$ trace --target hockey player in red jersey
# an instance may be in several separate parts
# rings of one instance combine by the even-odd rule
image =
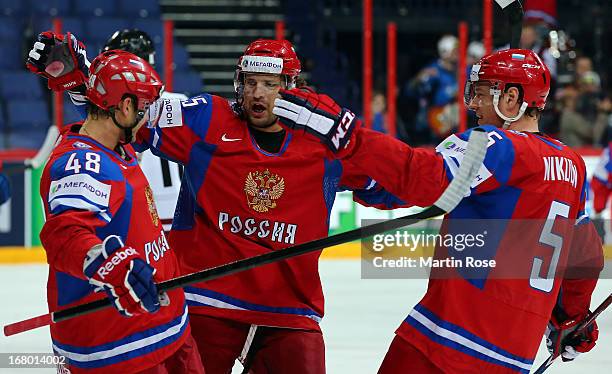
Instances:
[[[593,209],[599,217],[606,207],[612,190],[612,157],[611,159],[612,142],[603,151],[599,158],[598,162],[591,181],[591,188],[593,192]]]
[[[135,131],[144,123],[147,107],[158,98],[163,86],[158,76],[149,64],[132,53],[111,50],[100,55],[91,64],[87,93],[90,104],[87,119],[64,133],[52,153],[42,175],[40,192],[45,206],[46,222],[40,235],[49,262],[48,301],[50,312],[98,299],[104,294],[111,299],[116,309],[111,308],[51,325],[51,335],[54,353],[66,357],[65,369],[73,373],[90,372],[109,373],[204,373],[194,340],[191,335],[183,290],[173,290],[159,297],[154,283],[178,276],[178,266],[174,251],[168,244],[153,199],[151,190],[136,161],[136,154],[129,144]]]
[[[176,251],[182,273],[193,272],[323,237],[328,234],[329,218],[336,192],[347,189],[354,191],[355,200],[368,205],[390,209],[404,204],[375,181],[339,160],[336,152],[345,145],[357,118],[349,111],[343,111],[343,135],[324,145],[316,138],[282,127],[271,110],[280,89],[297,87],[301,66],[291,44],[287,41],[257,40],[249,45],[239,60],[235,77],[236,103],[207,93],[183,101],[162,99],[150,108],[150,124],[138,132],[139,150],[150,148],[156,155],[184,164],[185,171],[169,242]],[[185,288],[192,331],[207,372],[228,374],[238,357],[244,364],[246,373],[323,373],[325,369],[323,338],[318,324],[323,316],[323,295],[318,272],[319,252]]]
[[[490,139],[485,159],[465,198],[447,217],[443,227],[449,228],[461,219],[486,219],[505,220],[510,228],[517,223],[528,222],[527,230],[501,235],[484,259],[502,261],[508,258],[512,260],[512,268],[495,268],[476,277],[463,278],[464,272],[451,270],[443,277],[432,277],[426,294],[400,326],[379,371],[384,374],[409,373],[494,373],[529,372],[543,334],[546,333],[549,350],[561,353],[564,360],[572,360],[579,353],[592,350],[598,335],[597,325],[593,324],[573,341],[561,343],[561,338],[571,332],[588,313],[590,298],[603,263],[601,243],[585,211],[586,175],[584,162],[579,155],[563,144],[538,132],[539,112],[544,108],[550,85],[550,73],[538,56],[529,50],[506,50],[483,57],[472,69],[466,91],[466,101]],[[431,206],[454,177],[462,160],[470,131],[450,136],[433,151],[415,148],[399,143],[390,144],[382,135],[364,137],[363,129],[355,129],[341,157],[344,165],[361,169],[401,199],[417,206]],[[321,107],[330,105],[328,97],[293,90],[282,92],[283,99],[276,100],[274,111],[288,126],[305,129],[330,142],[343,134],[342,127],[334,129],[321,124],[339,121],[321,117]],[[582,266],[582,271],[560,276],[555,267],[563,264],[569,273],[571,264]],[[458,257],[462,252],[451,247],[444,249]],[[512,276],[505,278],[501,272],[509,270]],[[445,254],[438,248],[435,255]]]
[[[182,271],[190,272],[219,265],[323,237],[328,234],[330,214],[336,192],[345,189],[354,190],[355,199],[364,204],[390,208],[405,204],[364,174],[356,173],[335,156],[332,144],[321,144],[318,139],[281,127],[271,109],[280,89],[296,87],[301,64],[288,41],[258,40],[249,45],[239,60],[235,77],[236,103],[204,93],[184,102],[164,101],[150,110],[152,119],[149,129],[139,131],[139,137],[154,153],[186,165],[170,240],[177,250]],[[237,357],[250,373],[321,373],[325,371],[323,338],[318,324],[323,316],[323,296],[318,271],[319,252],[185,288],[192,327],[206,370],[217,373],[228,373]],[[353,114],[346,111],[347,124],[356,122]]]

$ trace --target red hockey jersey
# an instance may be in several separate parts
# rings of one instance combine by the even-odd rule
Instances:
[[[442,276],[433,270],[426,295],[414,308],[396,332],[416,347],[437,366],[445,371],[495,373],[518,372],[528,373],[554,307],[564,317],[583,317],[588,311],[592,291],[603,262],[601,242],[584,211],[586,194],[584,162],[579,155],[563,144],[541,134],[502,130],[491,126],[483,126],[489,137],[488,149],[483,163],[465,198],[445,219],[443,229],[449,229],[466,219],[484,222],[506,222],[499,236],[486,249],[476,253],[482,258],[512,265],[469,275],[463,269],[451,270]],[[398,142],[392,147],[382,138],[357,139],[356,149],[345,161],[363,169],[401,199],[418,206],[432,205],[456,174],[466,149],[469,132],[450,136],[436,148],[436,152],[411,148]],[[589,272],[577,274],[586,279],[562,279],[555,270],[556,265],[584,263]],[[460,258],[461,250],[451,248],[443,250],[439,246],[435,254]],[[375,169],[362,167],[371,165],[375,157],[379,162]],[[520,231],[511,229],[519,223]],[[391,155],[380,161],[382,155]]]
[[[205,94],[183,102],[166,100],[157,126],[139,131],[139,141],[151,146],[154,153],[186,165],[170,238],[178,256],[181,270],[186,273],[197,271],[327,236],[330,215],[336,192],[341,189],[359,190],[353,196],[362,203],[383,208],[391,208],[404,204],[366,176],[356,174],[333,156],[330,151],[313,136],[288,130],[280,151],[272,154],[260,149],[250,133],[247,124],[232,109],[227,99]],[[323,316],[323,295],[318,270],[318,260],[320,253],[316,252],[185,288],[190,313],[219,316],[253,324],[284,327],[318,329],[318,323]]]
[[[130,159],[125,161],[114,151],[86,136],[79,135],[77,125],[76,132],[66,131],[51,155],[42,175],[40,191],[45,207],[46,222],[40,235],[49,262],[48,295],[48,308],[52,311],[106,297],[104,293],[96,293],[83,274],[83,261],[88,250],[111,234],[119,235],[125,244],[137,249],[156,271],[156,282],[178,276],[178,266],[174,252],[169,246],[156,210],[151,190],[136,160],[136,155],[131,146],[124,147]],[[103,373],[124,373],[137,372],[162,362],[180,347],[190,332],[183,290],[169,291],[170,305],[163,307],[156,313],[127,318],[111,308],[51,325],[52,349],[58,354],[66,357],[71,371],[75,374],[84,370]]]
[[[609,199],[610,194],[612,191],[612,160],[610,156],[612,148],[609,144],[603,151],[599,159],[591,181],[591,187],[594,195],[593,198],[593,208],[596,213],[600,213],[605,209]]]

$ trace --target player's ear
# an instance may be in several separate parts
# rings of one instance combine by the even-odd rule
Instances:
[[[519,103],[520,92],[518,88],[516,87],[510,87],[506,92],[504,96],[504,100],[509,108],[511,108],[516,105],[520,106],[521,103]]]
[[[125,95],[120,102],[119,107],[120,110],[124,116],[129,117],[130,113],[135,111],[136,105],[136,103],[134,99],[135,98],[130,95]]]

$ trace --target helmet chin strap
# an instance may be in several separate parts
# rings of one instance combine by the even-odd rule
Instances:
[[[116,119],[115,114],[115,108],[110,108],[111,117],[115,126],[122,130],[123,130],[124,136],[124,140],[123,144],[128,144],[132,142],[133,135],[133,131],[132,131],[138,124],[142,118],[142,117],[138,116],[132,125],[126,127],[121,125]]]
[[[528,106],[528,103],[523,101],[517,115],[513,117],[509,117],[501,113],[498,106],[501,94],[497,91],[493,96],[493,106],[495,111],[498,116],[504,120],[503,129],[507,129],[511,124],[511,123],[516,121],[521,118]]]

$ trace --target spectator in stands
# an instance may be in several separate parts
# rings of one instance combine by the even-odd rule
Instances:
[[[538,54],[549,69],[552,79],[555,80],[557,75],[557,61],[552,55],[548,46],[548,28],[543,24],[537,25],[525,24],[522,29],[521,39],[519,44],[521,49],[529,49]]]
[[[483,43],[479,41],[473,41],[469,43],[467,50],[466,62],[467,68],[467,72],[471,71],[471,66],[485,55],[485,49]]]
[[[456,128],[458,121],[456,108],[457,82],[456,76],[457,72],[458,40],[454,35],[444,35],[439,41],[437,46],[439,57],[436,61],[428,65],[417,74],[404,88],[405,96],[419,100],[419,108],[415,122],[415,134],[418,142],[427,143],[441,140]]]
[[[372,115],[372,129],[384,133],[388,133],[388,129],[386,119],[386,98],[382,92],[378,91],[374,91],[372,97],[371,105]]]
[[[560,125],[560,137],[563,142],[571,147],[589,146],[591,145],[600,146],[607,143],[608,132],[608,124],[612,107],[612,103],[609,97],[599,97],[600,90],[599,89],[598,76],[593,72],[586,72],[578,83],[578,87],[572,86],[565,87],[558,96],[561,102]]]
[[[386,96],[380,91],[374,90],[372,97],[371,105],[372,111],[372,129],[379,132],[387,134],[389,133],[388,121],[387,117]],[[395,137],[407,142],[408,138],[406,132],[405,125],[401,120],[400,116],[396,116],[396,132]]]
[[[590,71],[593,71],[593,64],[591,58],[587,56],[581,56],[575,59],[575,80],[577,81],[586,73]]]

